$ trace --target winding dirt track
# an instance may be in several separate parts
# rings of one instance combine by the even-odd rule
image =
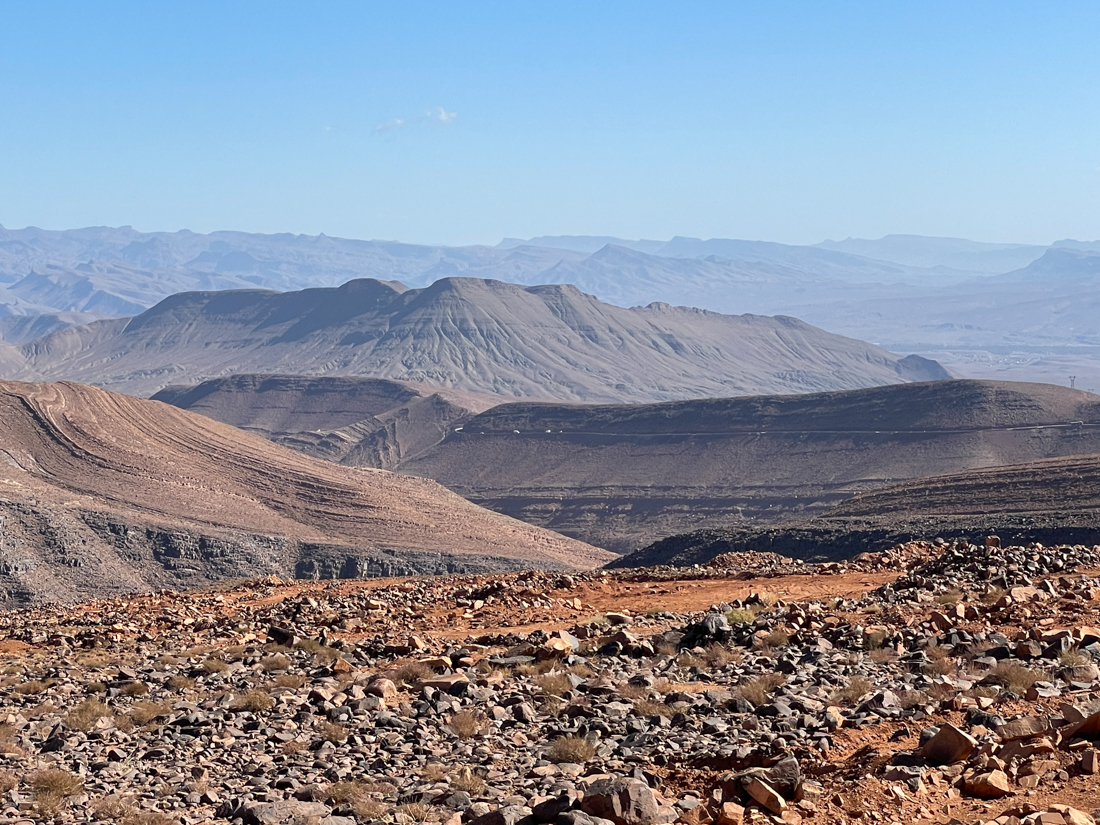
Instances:
[[[477,507],[431,481],[374,470],[352,469],[312,459],[226,425],[165,405],[73,383],[35,384],[0,382],[0,499],[42,501],[77,508],[137,513],[146,521],[200,530],[212,528],[348,546],[484,555],[584,568],[595,567],[611,557],[606,552]]]

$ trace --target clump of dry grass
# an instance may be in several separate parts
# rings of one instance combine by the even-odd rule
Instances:
[[[129,713],[130,718],[137,724],[141,725],[145,725],[151,722],[158,717],[164,717],[170,715],[172,711],[171,703],[165,702],[142,701],[134,703]]]
[[[690,652],[685,651],[680,653],[676,660],[677,665],[682,668],[687,669],[695,668],[701,670],[706,669],[707,663],[705,659]]]
[[[779,687],[785,683],[785,677],[781,674],[772,672],[764,674],[746,682],[741,683],[737,689],[738,695],[756,707],[766,704],[771,694]]]
[[[257,713],[267,711],[273,707],[274,701],[270,695],[265,691],[259,688],[255,688],[238,697],[232,705],[235,710]]]
[[[477,712],[465,710],[454,713],[446,727],[457,738],[461,740],[467,740],[477,735],[485,727],[486,721],[484,716]]]
[[[934,599],[935,603],[943,605],[954,605],[963,600],[964,596],[963,592],[956,588],[951,588],[944,592],[936,595]]]
[[[547,756],[551,761],[559,763],[576,763],[583,764],[595,756],[595,748],[591,742],[584,738],[572,735],[568,735],[554,740],[548,751]]]
[[[521,676],[531,676],[549,673],[557,665],[557,661],[553,659],[547,659],[542,661],[518,665],[514,670],[515,674]]]
[[[339,652],[333,648],[325,646],[316,640],[307,638],[299,640],[296,644],[296,648],[303,650],[312,654],[315,660],[321,662],[329,662],[333,661],[339,657]]]
[[[457,791],[463,791],[474,797],[484,794],[487,789],[487,784],[483,778],[467,766],[462,766],[452,773],[449,780],[450,786]]]
[[[0,793],[6,793],[16,788],[19,783],[19,778],[11,771],[3,770],[5,771],[0,771]]]
[[[345,741],[349,733],[346,727],[337,723],[324,721],[319,724],[317,729],[323,739],[330,742],[337,743]]]
[[[419,772],[421,777],[427,781],[434,782],[439,782],[446,778],[448,773],[446,766],[438,762],[433,762],[425,765]]]
[[[422,663],[414,662],[403,666],[396,671],[393,681],[398,684],[415,684],[430,678],[435,675],[432,670]]]
[[[567,673],[586,679],[595,675],[595,671],[588,665],[584,663],[578,663],[569,667]]]
[[[1069,668],[1075,668],[1087,666],[1092,662],[1091,658],[1085,653],[1076,648],[1065,651],[1059,655],[1059,663],[1062,667]]]
[[[308,681],[304,675],[294,674],[279,674],[273,678],[271,683],[273,687],[288,688],[300,688]]]
[[[29,782],[33,795],[35,807],[45,815],[56,815],[65,807],[70,799],[80,794],[84,787],[83,780],[78,776],[65,770],[57,769],[43,769],[32,775]]]
[[[992,586],[987,589],[985,593],[982,594],[981,599],[982,603],[988,605],[995,605],[1002,597],[1006,595],[1006,590],[997,586]]]
[[[191,678],[180,675],[172,675],[166,682],[167,687],[173,690],[181,692],[187,690],[192,690],[195,686],[195,680]]]
[[[95,699],[87,699],[76,706],[67,714],[66,721],[70,728],[85,732],[90,731],[100,719],[112,716],[112,711],[106,704]]]
[[[92,805],[91,810],[93,819],[113,823],[117,825],[178,825],[178,820],[164,813],[143,811],[139,810],[130,799],[113,795],[96,800]]]
[[[661,716],[670,718],[675,715],[675,711],[665,703],[644,699],[634,702],[634,709],[638,716],[645,718],[650,718],[656,716]]]
[[[999,662],[990,673],[990,677],[1013,693],[1022,696],[1037,682],[1049,678],[1049,674],[1043,671],[1029,668],[1017,662],[1005,660]]]
[[[895,661],[898,657],[897,653],[894,649],[886,647],[878,647],[869,651],[868,656],[871,661],[876,664],[883,664]]]
[[[385,808],[381,802],[371,797],[372,785],[361,781],[341,781],[328,786],[325,792],[325,801],[332,805],[349,805],[356,816],[364,820],[378,819],[383,815]]]
[[[305,752],[309,749],[307,743],[297,739],[286,741],[281,747],[281,753],[288,755]]]
[[[281,654],[274,654],[263,658],[260,662],[261,668],[266,672],[271,672],[282,671],[288,669],[292,663],[288,656]]]
[[[641,685],[619,684],[616,689],[618,694],[621,698],[633,701],[645,699],[649,697],[649,689]]]
[[[743,624],[750,624],[755,621],[757,609],[751,607],[733,608],[725,613],[726,620],[732,625]]]
[[[224,672],[228,669],[228,665],[223,659],[215,657],[209,657],[201,662],[200,666],[205,673],[210,674],[215,674]]]
[[[790,642],[792,636],[783,629],[776,629],[757,639],[761,649],[766,650],[770,650],[787,646]]]
[[[51,686],[47,682],[40,680],[29,680],[17,685],[13,688],[13,692],[18,694],[27,696],[32,695],[39,695],[47,690]]]
[[[952,675],[958,672],[958,666],[955,660],[951,656],[951,652],[939,646],[931,646],[925,649],[926,654],[930,660],[930,664],[925,667],[926,672],[941,675]]]
[[[831,701],[841,706],[848,707],[856,703],[873,688],[873,683],[864,677],[856,676],[849,679],[846,685],[835,690],[831,696]]]
[[[540,676],[534,680],[535,685],[539,687],[543,693],[549,696],[561,696],[572,690],[572,684],[569,679],[568,674],[562,673],[551,673]]]
[[[704,650],[704,658],[711,667],[719,668],[740,661],[744,655],[742,649],[732,649],[716,642],[707,646]]]
[[[107,686],[104,682],[100,681],[89,682],[85,687],[85,692],[89,694],[101,694],[106,692]]]
[[[120,690],[121,695],[129,697],[144,696],[149,693],[149,688],[147,684],[141,681],[131,681],[124,685]]]
[[[171,654],[163,654],[154,661],[154,664],[160,667],[173,667],[180,664],[180,658]]]
[[[397,811],[397,818],[399,822],[404,821],[408,822],[421,823],[426,822],[431,814],[431,806],[416,801],[415,803],[405,803],[398,806]]]

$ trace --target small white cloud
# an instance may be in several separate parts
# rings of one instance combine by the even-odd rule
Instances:
[[[448,112],[442,106],[437,106],[425,113],[425,119],[429,120],[443,126],[448,126],[452,124],[457,116],[457,112]]]
[[[372,131],[376,134],[383,134],[412,125],[428,125],[436,127],[447,127],[454,123],[458,112],[447,111],[443,106],[437,106],[410,120],[402,119],[394,119],[377,127]]]
[[[406,123],[406,121],[402,119],[393,119],[373,129],[375,134],[381,134],[402,128]]]

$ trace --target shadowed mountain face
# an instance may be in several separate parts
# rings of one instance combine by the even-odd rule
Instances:
[[[950,377],[938,364],[914,357],[902,358],[868,344],[836,336],[792,318],[725,315],[658,304],[629,310],[605,304],[569,286],[524,287],[500,282],[465,278],[442,280],[420,291],[374,280],[353,281],[338,288],[286,293],[247,291],[179,294],[130,320],[103,321],[55,333],[22,346],[30,375],[87,382],[135,394],[153,393],[171,383],[198,381],[242,371],[314,375],[359,375],[407,381],[472,392],[565,400],[649,401],[708,396],[834,390]]]
[[[309,458],[223,424],[157,402],[141,400],[77,384],[24,384],[0,381],[0,518],[4,526],[0,549],[0,589],[8,601],[55,600],[161,587],[195,587],[221,579],[271,574],[324,577],[540,567],[592,567],[610,557],[600,550],[479,508],[430,481],[374,470],[353,469]]]
[[[450,431],[478,413],[507,400],[498,396],[479,395],[381,379],[251,375],[238,375],[223,379],[216,379],[191,387],[168,387],[153,398],[257,434],[308,455],[354,466],[391,469],[438,444]]]
[[[421,424],[408,418],[393,440],[417,444],[392,463],[380,466],[378,452],[350,447],[352,438],[340,441],[341,451],[327,457],[349,464],[392,467],[436,480],[467,498],[495,510],[622,553],[667,535],[710,526],[767,523],[825,513],[832,505],[895,481],[1053,456],[1100,451],[1100,397],[1056,386],[997,382],[957,381],[911,384],[837,393],[700,400],[646,405],[572,405],[512,402],[452,421],[449,429],[436,417]],[[259,377],[244,383],[212,382],[190,391],[195,398],[218,399],[217,404],[190,403],[187,408],[244,425],[248,416],[263,416],[264,393],[248,389]],[[300,419],[321,431],[281,437],[282,443],[323,456],[312,441],[340,425],[349,433],[342,412],[327,423],[323,413]],[[331,409],[344,411],[351,405],[334,399]],[[416,442],[417,427],[426,427],[426,435]]]

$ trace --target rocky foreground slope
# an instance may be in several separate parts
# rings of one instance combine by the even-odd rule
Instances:
[[[594,567],[612,557],[604,551],[479,508],[431,481],[379,471],[348,468],[304,456],[229,426],[165,405],[76,384],[23,384],[0,381],[0,591],[3,601],[66,600],[98,594],[209,584],[221,580],[268,573],[321,578],[498,569]]]
[[[864,342],[837,336],[789,317],[734,316],[663,304],[627,309],[606,304],[567,285],[527,287],[475,278],[444,278],[423,289],[410,290],[396,283],[360,278],[337,288],[280,293],[257,290],[183,293],[169,297],[135,318],[102,321],[57,332],[21,346],[27,375],[54,380],[78,380],[137,395],[152,394],[169,384],[190,383],[242,372],[378,377],[474,392],[569,401],[639,402],[710,396],[835,390],[950,377],[937,363],[915,356],[901,357]]]
[[[1093,825],[1100,797],[1100,718],[1096,702],[1100,681],[1100,547],[1001,547],[994,538],[982,543],[914,543],[845,563],[814,566],[764,554],[736,554],[689,572],[664,569],[572,574],[538,573],[307,585],[268,578],[212,593],[165,593],[1,614],[0,751],[1,821],[168,823],[473,823],[477,825],[740,825],[744,823],[968,823]]]

